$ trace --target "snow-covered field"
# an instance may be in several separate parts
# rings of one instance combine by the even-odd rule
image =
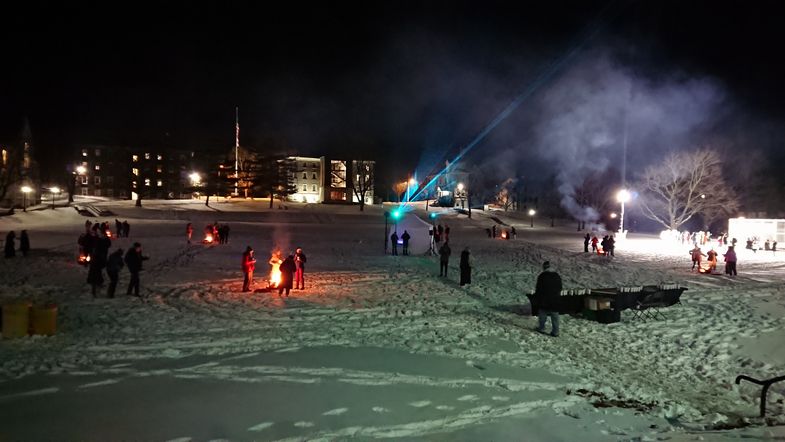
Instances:
[[[582,253],[582,234],[570,226],[554,227],[493,213],[518,229],[517,240],[489,240],[484,231],[492,222],[486,213],[475,212],[473,219],[446,212],[438,218],[451,226],[451,277],[439,279],[437,257],[383,255],[384,220],[380,206],[367,208],[288,204],[288,210],[268,209],[265,202],[216,202],[211,209],[196,201],[147,201],[141,210],[128,202],[97,202],[131,223],[131,237],[114,240],[112,250],[139,241],[149,258],[141,275],[143,299],[124,296],[129,273],[122,273],[117,299],[91,298],[85,269],[75,263],[76,241],[86,219],[70,208],[29,211],[0,219],[0,234],[28,229],[33,250],[30,256],[0,261],[0,301],[56,302],[60,309],[58,335],[0,341],[0,440],[328,440],[390,438],[437,440],[723,440],[785,436],[785,382],[774,386],[769,394],[767,422],[757,417],[759,386],[733,383],[738,373],[766,379],[785,374],[785,257],[740,254],[738,278],[692,274],[687,249],[666,250],[655,236],[634,235],[619,245],[614,260]],[[549,259],[569,289],[676,282],[688,287],[681,304],[664,310],[665,320],[637,322],[625,313],[621,323],[606,325],[563,315],[560,338],[537,334],[524,295],[532,289],[542,261]],[[286,251],[302,246],[308,256],[305,290],[284,298],[268,293],[241,293],[240,255],[248,244],[257,252],[257,287],[266,273],[265,259],[276,245]],[[185,223],[193,222],[197,239],[204,225],[216,221],[232,226],[229,245],[185,244]],[[458,254],[470,245],[476,264],[469,289],[457,286]]]

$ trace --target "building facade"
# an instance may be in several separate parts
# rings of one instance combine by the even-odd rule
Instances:
[[[295,163],[295,167],[293,173],[293,181],[298,191],[288,197],[291,201],[309,203],[321,203],[323,200],[323,185],[322,178],[324,175],[324,171],[322,158],[296,156],[287,158]]]
[[[296,163],[293,180],[297,188],[297,192],[289,196],[290,200],[295,202],[318,203],[359,203],[359,198],[355,189],[361,193],[365,204],[374,204],[374,198],[373,184],[375,163],[371,161],[359,160],[343,160],[324,157],[288,157]]]

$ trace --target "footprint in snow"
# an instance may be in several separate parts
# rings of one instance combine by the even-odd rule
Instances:
[[[505,396],[494,396],[493,395],[492,400],[497,401],[509,401],[510,398]]]
[[[307,428],[315,426],[313,422],[303,421],[299,421],[295,423],[294,422],[294,426],[300,428]]]
[[[478,400],[478,397],[475,395],[465,395],[460,397],[456,400],[461,401],[474,401]]]
[[[338,415],[345,413],[349,409],[347,408],[337,408],[323,413],[323,415],[327,416]]]
[[[264,422],[259,424],[258,424],[249,428],[248,427],[248,431],[260,431],[269,428],[275,424],[272,422]]]
[[[451,406],[443,405],[438,405],[440,406],[436,406],[436,409],[444,411],[454,410],[455,407]]]
[[[386,408],[378,406],[374,406],[376,407],[372,407],[372,410],[377,413],[386,413],[390,412],[390,410]]]
[[[431,404],[431,401],[425,400],[421,401],[418,401],[410,403],[408,404],[413,407],[420,408],[428,406]]]

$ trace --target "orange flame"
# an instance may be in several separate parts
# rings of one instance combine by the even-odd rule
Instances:
[[[213,242],[213,238],[212,234],[206,234],[205,237],[204,242],[209,244]]]
[[[272,266],[270,274],[269,283],[271,287],[278,287],[281,281],[281,275],[280,266],[283,261],[281,260],[280,255],[280,251],[274,251],[268,263]]]

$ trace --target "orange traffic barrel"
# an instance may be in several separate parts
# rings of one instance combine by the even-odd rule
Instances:
[[[8,304],[2,306],[2,334],[3,338],[15,338],[27,336],[29,331],[30,310],[31,304],[28,302],[17,302]]]
[[[55,334],[56,331],[58,307],[54,304],[48,304],[41,306],[33,306],[31,312],[32,334],[37,335],[45,335],[50,336]]]

